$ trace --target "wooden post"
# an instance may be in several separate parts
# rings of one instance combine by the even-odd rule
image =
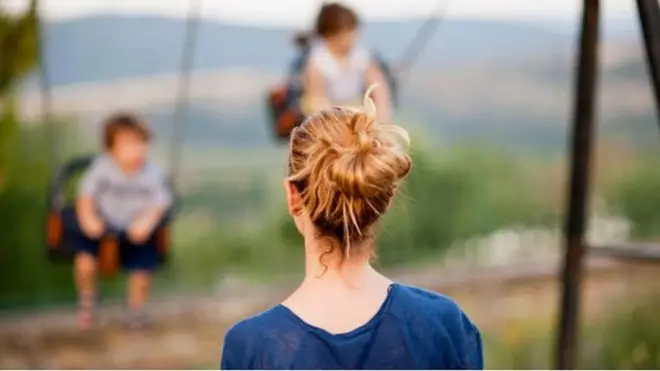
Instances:
[[[572,146],[570,181],[568,193],[568,204],[565,222],[564,237],[565,251],[561,278],[562,294],[560,308],[558,335],[556,347],[556,369],[576,369],[578,319],[583,257],[586,249],[584,238],[587,221],[587,210],[593,133],[595,124],[595,95],[597,74],[600,0],[584,0],[581,32],[579,47],[579,58],[576,75],[576,88],[574,106],[573,128],[571,136]]]

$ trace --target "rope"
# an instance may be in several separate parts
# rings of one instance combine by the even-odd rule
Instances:
[[[181,153],[185,136],[185,124],[189,109],[190,93],[190,73],[194,59],[194,55],[201,12],[202,4],[202,0],[189,0],[191,1],[187,18],[184,40],[182,62],[180,71],[177,91],[176,104],[174,115],[174,125],[171,139],[170,152],[170,174],[172,185],[176,185],[176,181],[180,167],[182,155]]]
[[[34,16],[37,17],[37,32],[39,75],[39,81],[41,104],[40,106],[41,110],[42,124],[46,126],[47,134],[48,150],[50,154],[50,162],[51,180],[54,180],[58,168],[60,164],[58,149],[58,136],[53,118],[52,107],[52,89],[48,72],[47,57],[47,52],[45,38],[45,23],[37,10],[38,4],[37,0],[32,0],[30,4],[30,12],[34,12]]]
[[[416,33],[408,48],[404,53],[396,69],[399,84],[402,85],[404,80],[407,80],[410,72],[416,61],[432,39],[445,17],[446,13],[446,7],[441,7],[442,0],[438,0],[430,15],[425,22]],[[439,12],[442,8],[442,13]]]

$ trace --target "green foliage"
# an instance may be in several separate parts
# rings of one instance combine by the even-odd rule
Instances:
[[[67,296],[70,292],[70,274],[59,267],[50,267],[45,261],[43,230],[45,221],[45,186],[49,172],[45,164],[46,154],[43,150],[43,143],[35,143],[27,137],[41,137],[38,129],[22,127],[16,116],[12,90],[15,84],[33,69],[38,53],[38,22],[36,8],[36,1],[32,1],[29,11],[18,17],[10,16],[0,11],[0,102],[0,190],[0,259],[4,266],[0,271],[0,307],[27,304],[52,303],[57,296]]]
[[[38,58],[39,50],[39,21],[37,13],[37,4],[36,0],[32,0],[28,11],[19,17],[12,16],[3,13],[0,7],[0,54],[2,57],[0,60],[0,98],[11,88],[15,82],[23,77],[31,71]]]
[[[611,369],[660,369],[660,317],[658,313],[660,309],[660,301],[658,296],[631,302],[635,305],[628,305],[621,308],[589,332],[588,338],[592,343],[590,347],[597,350],[583,355],[583,363],[588,368]]]
[[[493,334],[487,333],[483,334],[485,365],[487,369],[511,369],[515,370],[550,369],[552,362],[552,352],[554,344],[553,332],[548,324],[528,323],[522,321],[508,323],[504,330]]]
[[[581,333],[580,340],[580,353],[578,357],[578,367],[584,369],[660,369],[660,318],[657,314],[660,309],[660,296],[651,296],[646,298],[625,298],[612,313],[592,324]],[[527,323],[523,322],[510,323],[503,331],[484,335],[485,362],[488,369],[551,369],[553,362],[552,357],[556,339],[551,323]]]
[[[510,225],[543,225],[556,216],[541,192],[520,192],[537,188],[534,166],[510,154],[487,147],[462,146],[433,151],[418,144],[413,151],[413,170],[399,197],[381,224],[379,236],[379,264],[387,266],[417,262],[431,256],[439,258],[454,242]],[[179,220],[177,228],[177,253],[172,272],[176,278],[197,284],[210,284],[223,272],[240,270],[244,274],[260,277],[300,269],[302,261],[302,240],[285,208],[278,174],[270,181],[262,175],[244,174],[234,170],[230,181],[215,181],[191,190],[184,200],[185,212]]]
[[[620,213],[632,222],[634,238],[647,238],[657,236],[660,232],[660,215],[658,211],[660,207],[660,170],[655,162],[655,159],[649,159],[645,161],[642,161],[626,175],[609,186],[607,196],[610,206]]]
[[[4,101],[8,102],[0,114],[0,194],[2,193],[4,186],[8,181],[15,168],[12,159],[16,152],[17,146],[18,125],[15,119],[15,105],[8,98]]]
[[[52,303],[57,298],[62,299],[72,296],[71,273],[62,267],[49,265],[45,259],[44,234],[44,227],[46,211],[46,186],[49,174],[43,145],[27,145],[33,141],[23,140],[28,137],[41,137],[40,128],[21,128],[13,117],[6,115],[1,123],[3,127],[15,127],[12,138],[15,143],[8,152],[11,162],[3,162],[0,170],[15,169],[7,178],[0,192],[0,234],[0,260],[4,267],[0,272],[0,306],[27,304]]]
[[[534,225],[544,223],[551,217],[551,210],[546,207],[538,193],[529,192],[523,193],[519,189],[535,189],[531,169],[523,167],[521,161],[511,155],[491,148],[462,146],[441,151],[429,151],[419,146],[412,152],[414,168],[398,202],[383,223],[381,239],[381,260],[383,264],[419,259],[419,255],[426,253],[438,254],[450,247],[452,243],[477,235],[483,235],[502,227],[518,224]]]

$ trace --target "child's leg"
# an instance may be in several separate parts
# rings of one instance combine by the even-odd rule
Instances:
[[[93,323],[93,319],[96,294],[96,289],[95,285],[96,277],[96,260],[93,255],[85,252],[78,252],[75,258],[74,273],[74,277],[78,293],[79,307],[79,311],[78,315],[79,325],[84,329],[91,327]]]
[[[137,313],[142,310],[147,300],[149,292],[151,277],[151,272],[142,270],[135,270],[129,273],[129,277],[127,291],[127,300],[128,306],[131,312]]]
[[[123,241],[122,256],[122,263],[124,267],[129,273],[127,292],[127,303],[130,314],[130,326],[135,327],[141,327],[147,324],[144,314],[144,310],[148,297],[151,285],[151,280],[152,274],[158,264],[158,253],[154,237],[146,243],[142,245],[135,245],[131,244],[127,241]]]
[[[67,210],[63,215],[64,223],[68,227],[66,232],[69,236],[72,246],[76,253],[74,261],[73,275],[78,295],[79,305],[78,321],[81,328],[86,329],[93,325],[96,296],[96,255],[98,251],[98,241],[89,239],[82,231],[79,226],[77,220],[77,216],[73,210]]]

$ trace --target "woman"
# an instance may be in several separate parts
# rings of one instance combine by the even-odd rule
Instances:
[[[306,275],[298,289],[280,304],[261,314],[237,324],[226,333],[221,368],[227,369],[483,369],[481,337],[478,330],[456,303],[447,297],[418,288],[394,282],[376,271],[370,264],[376,249],[374,237],[377,222],[388,210],[403,180],[411,170],[411,160],[406,151],[407,133],[400,127],[381,123],[374,118],[374,104],[369,100],[370,113],[339,107],[324,110],[310,117],[292,132],[285,188],[289,211],[304,240]]]
[[[372,58],[368,50],[357,43],[359,32],[359,20],[356,14],[350,9],[338,3],[328,3],[323,5],[317,18],[309,58],[304,70],[303,83],[307,95],[303,100],[303,111],[309,114],[333,105],[354,105],[359,102],[367,87],[376,84],[381,87],[373,94],[381,120],[387,120],[391,119],[392,109],[391,95],[387,87],[387,82],[376,60]]]

